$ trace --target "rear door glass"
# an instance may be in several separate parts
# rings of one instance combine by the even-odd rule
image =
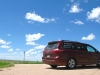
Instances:
[[[72,43],[64,42],[62,46],[63,49],[75,49],[75,47]]]
[[[56,49],[58,46],[58,42],[53,42],[55,43],[48,43],[48,44],[45,48],[45,50],[49,50]]]
[[[87,45],[81,44],[77,44],[75,45],[77,49],[78,50],[83,51],[87,51],[86,46]]]

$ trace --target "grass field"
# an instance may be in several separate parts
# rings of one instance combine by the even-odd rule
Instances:
[[[43,64],[43,62],[41,61],[28,61],[16,60],[0,60],[0,68],[2,68],[14,66],[14,64]]]
[[[28,61],[16,60],[0,60],[0,62],[13,62],[15,64],[43,64],[43,62],[41,61]]]
[[[11,62],[14,62],[16,64],[43,64],[43,62],[39,61],[22,61],[14,60]]]
[[[0,61],[0,68],[10,67],[14,66],[14,63],[13,62],[5,61]]]

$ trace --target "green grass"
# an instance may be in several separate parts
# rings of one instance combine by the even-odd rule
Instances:
[[[41,61],[25,61],[13,60],[0,60],[0,69],[2,68],[11,67],[15,65],[13,64],[43,64],[43,62]]]
[[[14,66],[14,63],[13,62],[5,61],[0,61],[0,68],[10,67]]]
[[[43,62],[41,61],[28,61],[16,60],[0,60],[0,61],[4,62],[3,61],[7,62],[5,61],[10,62],[11,62],[15,64],[43,64]]]
[[[43,64],[43,62],[39,61],[20,61],[14,60],[16,61],[11,61],[14,62],[16,64]]]

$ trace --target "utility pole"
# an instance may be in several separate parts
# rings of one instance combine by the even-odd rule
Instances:
[[[25,50],[24,52],[24,62],[25,60]]]

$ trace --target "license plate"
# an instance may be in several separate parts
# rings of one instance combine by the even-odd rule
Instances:
[[[47,57],[50,57],[50,55],[47,55]]]

